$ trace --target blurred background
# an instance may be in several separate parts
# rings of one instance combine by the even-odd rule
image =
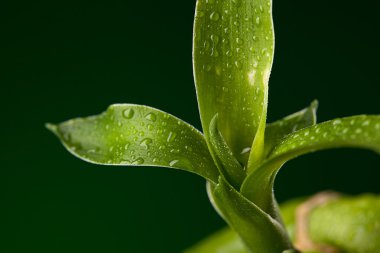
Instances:
[[[178,252],[225,225],[210,206],[206,194],[204,180],[192,174],[167,169],[106,167],[88,164],[70,155],[52,134],[43,127],[45,122],[55,123],[75,117],[97,114],[105,110],[110,104],[123,102],[145,104],[167,111],[200,128],[192,71],[191,53],[193,14],[196,0],[136,1],[125,0],[93,1],[9,1],[1,3],[1,92],[2,98],[0,188],[0,252],[8,253],[31,252],[94,252]],[[378,13],[380,2],[373,0],[352,1],[326,0],[316,2],[274,0],[274,18],[276,33],[276,55],[270,83],[269,122],[305,107],[315,98],[320,100],[319,121],[356,114],[380,114],[380,77],[379,73],[380,43]],[[343,149],[326,151],[305,156],[288,163],[280,173],[276,185],[277,198],[281,201],[327,189],[332,189],[351,194],[366,192],[380,193],[380,156],[368,151]]]

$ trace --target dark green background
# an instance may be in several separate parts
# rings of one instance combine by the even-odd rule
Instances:
[[[208,203],[204,180],[194,175],[165,169],[105,167],[88,164],[71,156],[44,127],[45,122],[58,122],[74,117],[101,113],[109,104],[124,102],[145,104],[165,110],[200,128],[192,72],[191,54],[192,26],[195,0],[94,1],[90,2],[46,1],[10,1],[1,3],[1,111],[1,168],[0,253],[36,252],[41,253],[50,252],[178,252],[224,225]],[[298,0],[292,1],[274,0],[274,14],[276,33],[276,56],[270,84],[269,120],[273,120],[304,107],[315,98],[320,100],[319,120],[364,113],[380,114],[379,35],[379,1],[371,0],[354,1],[336,0],[310,1]],[[276,186],[276,194],[281,201],[297,196],[310,194],[325,189],[333,189],[347,193],[380,192],[379,175],[380,157],[371,152],[358,150],[333,150],[305,156],[287,164],[280,174]]]

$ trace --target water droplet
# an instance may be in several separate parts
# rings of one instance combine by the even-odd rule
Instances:
[[[138,158],[131,163],[131,165],[140,165],[144,163],[144,159],[140,157]]]
[[[259,25],[260,23],[260,17],[257,17],[256,20],[256,24]]]
[[[113,152],[114,148],[114,146],[112,146],[109,148],[109,152]]]
[[[160,147],[159,145],[159,150],[162,150],[166,148],[165,145],[161,145]]]
[[[210,16],[210,19],[213,21],[218,21],[219,19],[219,13],[217,12],[212,12]]]
[[[355,131],[355,133],[359,134],[363,132],[364,131],[360,128],[357,128]]]
[[[153,130],[153,128],[154,128],[152,124],[148,124],[147,127],[149,131]]]
[[[211,35],[210,37],[212,42],[213,42],[214,45],[217,45],[219,42],[219,37],[216,35]]]
[[[240,69],[241,67],[241,63],[239,61],[235,61],[234,63],[237,68]]]
[[[333,125],[338,125],[342,123],[343,122],[339,119],[337,119],[333,121]]]
[[[203,71],[204,69],[207,73],[208,72],[212,69],[212,65],[206,64],[203,65]]]
[[[375,125],[375,129],[378,130],[380,129],[380,123],[376,123]]]
[[[192,151],[194,150],[191,148],[191,147],[186,145],[185,148],[187,150],[191,152]]]
[[[123,117],[127,119],[131,119],[134,115],[134,110],[131,108],[130,108],[123,110],[123,114],[122,112]]]
[[[243,155],[248,153],[252,150],[251,149],[250,147],[247,147],[243,148],[240,154]]]
[[[155,157],[154,159],[153,157],[153,163],[158,163],[159,161],[159,159]]]
[[[205,15],[204,12],[200,11],[198,11],[196,15],[197,18],[200,18],[204,16]]]
[[[148,149],[150,144],[152,143],[152,139],[148,138],[143,139],[140,143],[140,146],[145,147],[143,148]]]
[[[72,138],[70,133],[66,132],[64,133],[63,134],[63,139],[67,142],[71,142],[71,140]]]
[[[130,144],[131,143],[127,142],[124,147],[125,151],[126,150],[129,148]]]
[[[169,132],[167,139],[167,142],[172,142],[176,137],[176,133],[172,132]]]
[[[362,125],[363,126],[367,126],[371,123],[369,122],[371,121],[367,120],[363,122]]]
[[[216,48],[212,47],[214,48],[211,49],[210,56],[218,57],[219,55],[219,53]]]
[[[179,162],[179,160],[173,160],[169,162],[169,166],[173,166]]]
[[[154,122],[156,121],[156,115],[153,113],[148,113],[145,117],[146,119],[151,121]]]
[[[243,40],[239,38],[236,38],[236,43],[240,45],[243,44]]]

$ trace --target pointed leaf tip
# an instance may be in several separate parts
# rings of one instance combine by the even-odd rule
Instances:
[[[47,128],[57,135],[69,152],[85,161],[97,164],[111,165],[154,166],[175,168],[195,173],[213,182],[217,182],[219,174],[211,156],[203,135],[192,126],[169,114],[147,106],[124,104],[117,104],[109,107],[105,113],[94,116],[69,120],[58,125],[46,124]]]
[[[53,124],[49,123],[45,123],[45,126],[47,129],[55,134],[57,134],[57,126]]]

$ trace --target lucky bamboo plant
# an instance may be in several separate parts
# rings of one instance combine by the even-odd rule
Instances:
[[[274,55],[274,36],[271,0],[197,0],[193,39],[193,69],[203,133],[181,120],[165,112],[144,105],[126,104],[113,104],[101,115],[70,120],[57,125],[47,124],[49,128],[72,154],[88,162],[105,165],[170,167],[195,173],[206,179],[209,199],[216,210],[231,228],[222,231],[187,251],[192,253],[243,252],[275,253],[284,252],[350,252],[372,253],[380,252],[380,198],[372,195],[356,197],[340,197],[335,194],[323,194],[318,197],[289,204],[283,211],[285,216],[283,220],[273,192],[276,174],[285,162],[300,155],[322,149],[342,147],[358,147],[380,152],[380,115],[364,115],[341,118],[316,124],[317,102],[298,112],[272,123],[266,123],[268,92],[268,83]],[[304,230],[299,227],[303,220]]]

